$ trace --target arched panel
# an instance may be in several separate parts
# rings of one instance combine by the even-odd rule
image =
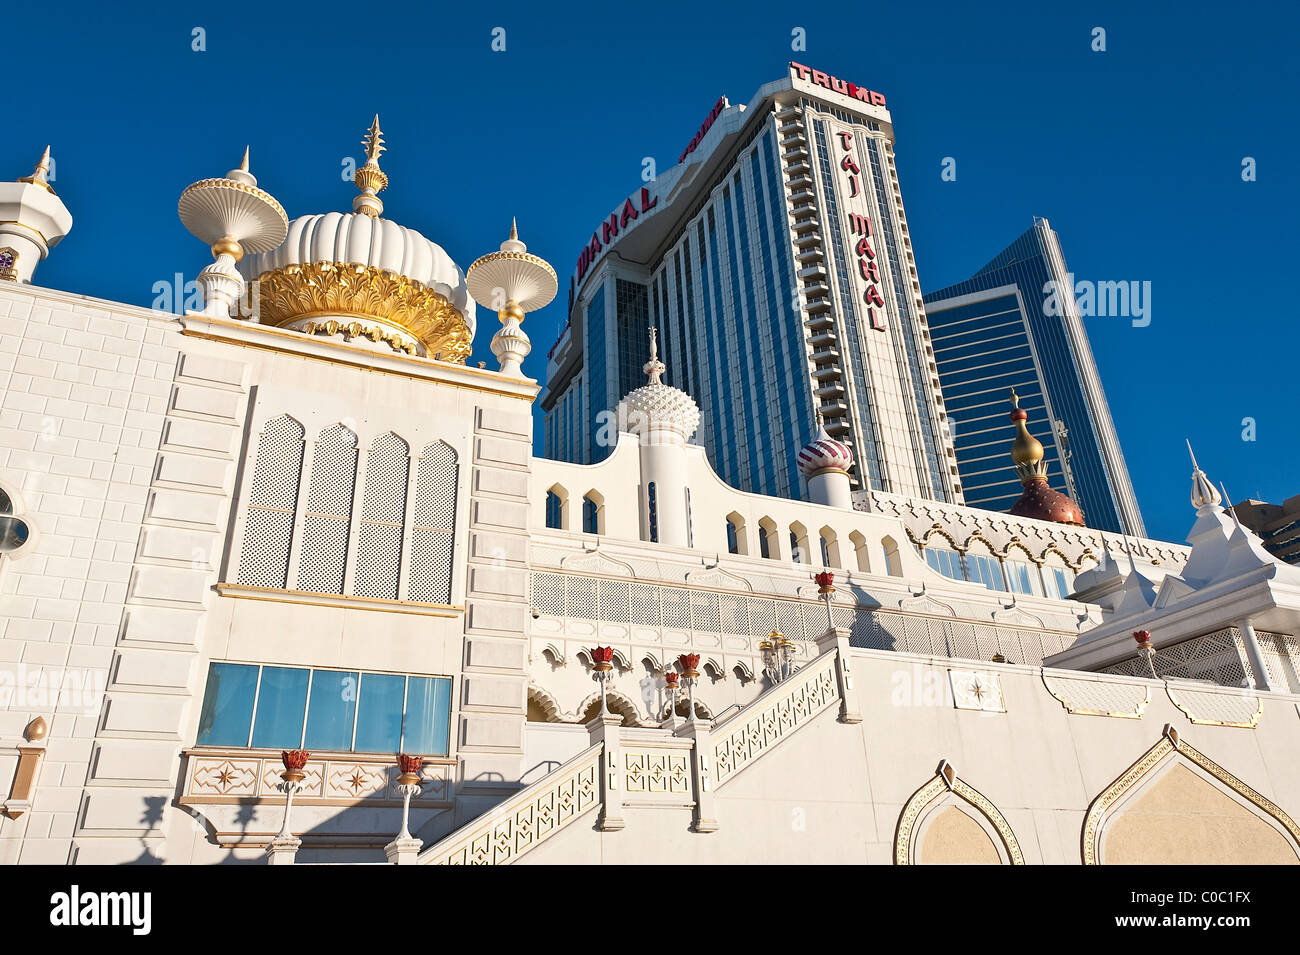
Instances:
[[[267,422],[258,438],[244,527],[238,578],[240,584],[280,589],[286,586],[291,542],[302,468],[305,431],[300,423],[286,415]]]
[[[303,521],[303,542],[299,558],[298,589],[317,593],[339,594],[343,592],[358,454],[356,434],[344,425],[338,424],[323,431],[317,440]]]
[[[423,602],[447,604],[451,602],[452,565],[458,477],[458,460],[456,452],[446,444],[439,442],[424,447],[419,465],[412,531],[411,566],[408,591],[410,600]]]
[[[1081,839],[1083,864],[1300,864],[1300,829],[1285,811],[1180,738],[1177,731],[1166,725],[1164,736],[1093,801],[1086,815]]]
[[[409,472],[409,446],[403,439],[390,432],[377,438],[369,452],[361,518],[358,531],[358,557],[355,574],[354,592],[361,596],[392,599],[399,598],[399,580]]]

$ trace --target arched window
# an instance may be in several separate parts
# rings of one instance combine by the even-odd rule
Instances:
[[[746,538],[746,527],[744,519],[738,513],[734,512],[726,517],[726,528],[728,552],[733,554],[744,555],[748,553],[748,544]]]
[[[413,601],[447,604],[451,602],[452,564],[458,480],[458,460],[456,451],[440,441],[424,447],[418,470],[412,529],[411,567],[407,598]]]
[[[583,496],[582,505],[583,532],[590,534],[603,534],[604,516],[604,496],[593,490]]]
[[[898,577],[903,576],[901,557],[897,543],[891,536],[887,536],[882,539],[882,549],[885,560],[885,564],[888,575]]]
[[[776,560],[779,556],[777,530],[775,523],[769,518],[765,517],[759,521],[760,557]]]
[[[834,530],[827,526],[819,530],[819,541],[822,565],[826,567],[833,567],[838,568],[842,566],[840,555],[838,538]]]
[[[1009,587],[1015,593],[1025,595],[1041,595],[1039,588],[1040,577],[1037,568],[1029,559],[1029,554],[1016,545],[1008,549],[1003,565]]]
[[[797,563],[811,563],[811,557],[807,529],[799,521],[790,525],[790,532],[791,560]]]
[[[323,431],[317,440],[303,522],[303,540],[299,562],[298,589],[316,593],[343,594],[358,454],[356,434],[344,425],[338,424]]]
[[[849,534],[849,539],[854,549],[857,569],[862,572],[870,572],[869,555],[866,537],[860,532],[854,531]]]
[[[546,504],[546,514],[545,519],[547,528],[556,529],[564,529],[567,496],[562,489],[557,485],[547,491]]]
[[[358,557],[355,574],[354,593],[361,596],[394,599],[399,598],[399,583],[409,470],[409,447],[403,439],[390,432],[375,440],[369,453],[365,489],[358,538]]]
[[[956,580],[967,580],[963,564],[962,556],[956,550],[943,546],[926,544],[924,555],[927,563],[936,571],[946,577]]]
[[[280,589],[286,586],[304,449],[304,428],[287,414],[267,422],[259,436],[249,492],[238,577],[238,584]]]
[[[971,541],[964,559],[967,580],[981,584],[991,591],[1007,591],[1007,585],[1003,574],[1001,562],[982,541]]]

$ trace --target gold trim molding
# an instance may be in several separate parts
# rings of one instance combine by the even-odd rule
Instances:
[[[894,847],[894,861],[896,865],[911,865],[912,843],[917,823],[928,808],[945,794],[950,793],[972,806],[987,820],[997,833],[1011,865],[1025,865],[1024,857],[1009,823],[993,803],[982,794],[958,778],[952,765],[946,760],[942,760],[934,777],[912,795],[904,808],[897,825]]]
[[[1212,760],[1181,739],[1177,729],[1167,724],[1160,740],[1148,750],[1090,803],[1081,832],[1081,851],[1084,865],[1100,865],[1100,847],[1101,823],[1106,814],[1129,794],[1141,786],[1161,763],[1171,756],[1181,756],[1206,772],[1237,795],[1245,799],[1284,828],[1296,845],[1300,847],[1300,829],[1286,812]]]
[[[349,595],[330,594],[246,585],[229,582],[221,582],[215,585],[220,596],[293,604],[336,607],[348,609],[445,617],[457,617],[463,614],[464,606],[439,604]]]
[[[472,335],[461,312],[444,297],[418,281],[376,267],[350,263],[316,262],[308,265],[296,264],[263,273],[259,278],[259,322],[279,328],[304,318],[329,316],[333,319],[376,319],[404,330],[420,343],[428,356],[440,354],[445,362],[464,363],[472,349]],[[332,321],[313,322],[313,331],[326,331]],[[339,320],[338,327],[346,328],[353,323]]]

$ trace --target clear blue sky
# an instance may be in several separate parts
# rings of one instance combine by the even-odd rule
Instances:
[[[354,190],[339,173],[377,110],[388,141],[386,215],[441,243],[462,267],[499,244],[514,214],[529,248],[553,262],[564,284],[590,228],[639,185],[642,158],[668,169],[720,93],[746,103],[760,84],[784,76],[791,58],[885,93],[895,120],[899,170],[923,288],[936,289],[967,277],[1040,215],[1050,218],[1077,279],[1151,281],[1153,321],[1143,329],[1117,318],[1091,318],[1087,327],[1150,534],[1181,541],[1192,521],[1184,437],[1191,438],[1204,468],[1234,494],[1276,501],[1300,492],[1294,377],[1300,340],[1295,321],[1299,62],[1295,5],[1209,4],[1012,4],[737,4],[724,12],[705,5],[468,4],[441,11],[430,5],[320,2],[284,12],[265,5],[14,5],[5,13],[7,94],[0,171],[6,179],[28,174],[45,142],[54,144],[57,189],[75,216],[74,230],[36,274],[43,285],[148,306],[153,284],[179,271],[191,278],[210,258],[176,219],[176,199],[188,182],[226,172],[251,142],[253,171],[291,215],[348,209]],[[535,349],[524,370],[539,379],[566,307],[564,286],[555,303],[526,322]],[[494,317],[481,312],[474,359],[486,359]],[[791,54],[792,28],[805,27],[808,51]],[[1245,156],[1257,159],[1258,181],[1241,181]],[[206,52],[191,51],[191,29],[206,29]],[[941,161],[956,158],[957,181],[940,180]],[[1106,53],[1091,51],[1092,29],[1106,29]],[[491,51],[492,29],[506,28],[506,52]],[[1256,420],[1257,441],[1241,440],[1246,417]]]

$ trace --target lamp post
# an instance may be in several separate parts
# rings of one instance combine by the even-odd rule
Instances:
[[[401,830],[397,838],[398,842],[413,839],[409,831],[409,813],[410,801],[420,790],[421,775],[423,757],[414,755],[398,754],[399,774],[397,778],[397,788],[403,799],[403,809]]]
[[[774,685],[789,677],[793,669],[793,653],[795,644],[779,630],[772,630],[768,638],[758,644],[764,663],[764,672]]]
[[[1151,635],[1149,631],[1145,630],[1133,631],[1133,636],[1138,646],[1140,652],[1145,658],[1148,668],[1153,679],[1159,679],[1154,664],[1154,660],[1155,650],[1151,642]]]
[[[304,750],[290,750],[281,752],[281,757],[284,768],[280,775],[282,781],[279,787],[286,795],[285,809],[281,828],[268,847],[271,864],[292,864],[301,841],[292,834],[290,822],[293,796],[302,789],[306,775],[304,768],[310,757],[310,753]]]
[[[674,732],[677,724],[675,707],[678,693],[680,689],[678,672],[672,669],[666,669],[664,674],[665,688],[668,696],[670,725]]]
[[[830,571],[824,571],[815,575],[814,579],[818,586],[818,592],[825,603],[828,621],[828,630],[834,630],[835,628],[832,611],[832,596],[835,592],[835,587],[833,586],[834,576]]]
[[[688,691],[688,720],[695,721],[694,691],[699,675],[698,667],[700,662],[700,656],[697,652],[688,654],[681,654],[678,659],[678,663],[681,668],[683,682]]]
[[[606,693],[607,684],[611,677],[613,666],[613,647],[597,647],[591,649],[591,655],[593,663],[593,679],[597,681],[600,687],[601,701],[600,716],[608,715]]]

